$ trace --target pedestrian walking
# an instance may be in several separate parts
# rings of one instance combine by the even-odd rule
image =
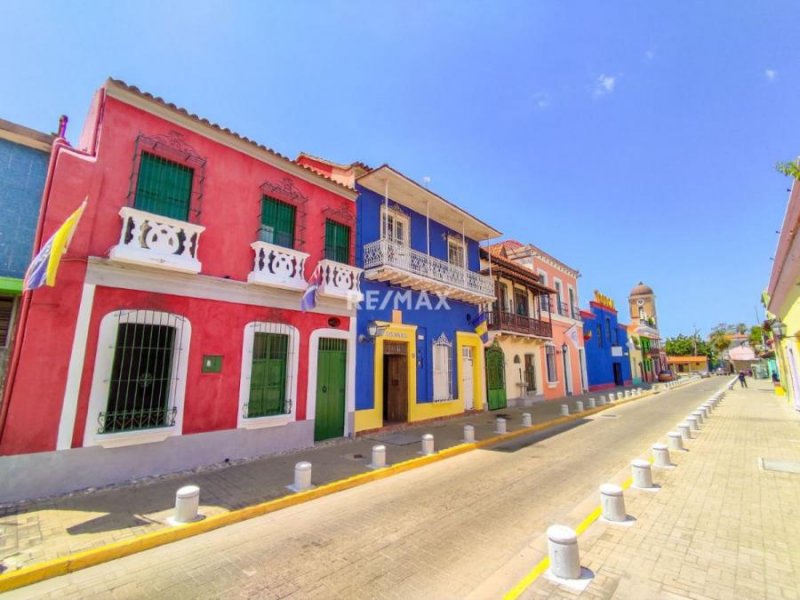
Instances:
[[[740,371],[738,375],[738,379],[740,383],[742,388],[747,388],[746,377],[744,370]]]

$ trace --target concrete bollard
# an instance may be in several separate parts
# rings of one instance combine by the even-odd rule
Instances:
[[[584,411],[584,405],[582,401],[578,400],[577,402],[576,400],[576,412],[578,412],[579,413]]]
[[[609,393],[608,396],[608,401],[609,403],[613,403],[616,399],[616,395],[613,393]]]
[[[626,519],[626,512],[622,487],[612,484],[604,484],[599,487],[601,502],[602,517],[609,521],[616,522],[624,522]]]
[[[652,446],[651,449],[654,460],[654,465],[657,467],[663,468],[672,466],[670,458],[668,446],[665,444],[657,443]]]
[[[691,432],[699,432],[700,428],[697,418],[694,416],[688,416],[685,421],[689,424]]]
[[[496,420],[496,424],[495,433],[500,434],[505,434],[507,431],[507,426],[506,419],[499,416]]]
[[[568,404],[562,404],[561,407],[561,415],[564,416],[568,416],[570,413]]]
[[[522,416],[522,425],[525,427],[531,427],[532,425],[532,417],[530,413],[523,413]]]
[[[312,465],[310,462],[302,461],[295,464],[294,481],[293,485],[288,487],[296,492],[298,492],[312,488],[311,480],[312,476]]]
[[[367,467],[374,469],[378,469],[386,467],[386,449],[385,445],[374,445],[372,448],[372,458],[371,462]]]
[[[598,397],[597,404],[599,406],[604,406],[606,403],[606,397],[601,395],[601,396]]]
[[[633,482],[633,487],[640,489],[647,489],[653,487],[651,465],[647,460],[637,459],[631,462]]]
[[[625,398],[630,398],[632,396],[632,392],[629,390],[627,390],[623,393],[625,393]]]
[[[690,425],[685,422],[678,425],[677,429],[680,433],[683,440],[688,440],[692,439],[691,431],[690,430]]]
[[[463,438],[463,442],[468,443],[474,443],[475,439],[474,430],[474,426],[470,425],[465,425],[464,428]]]
[[[569,527],[561,525],[553,525],[547,529],[548,551],[551,573],[558,578],[567,579],[579,579],[581,573],[579,552],[576,532]]]
[[[174,515],[169,521],[173,524],[189,523],[202,518],[198,513],[200,490],[198,486],[190,485],[177,489],[175,502]]]
[[[588,406],[590,409],[595,408],[596,408],[597,404],[596,405],[596,400],[594,397],[590,397],[588,400]]]
[[[669,449],[677,451],[684,451],[685,449],[683,445],[683,438],[682,434],[678,431],[672,431],[668,433],[668,445]]]
[[[430,455],[434,454],[434,436],[431,434],[423,434],[421,442],[422,448],[421,453],[424,455]]]
[[[691,415],[697,419],[698,425],[703,425],[704,421],[704,411],[703,411],[699,409],[692,412]]]

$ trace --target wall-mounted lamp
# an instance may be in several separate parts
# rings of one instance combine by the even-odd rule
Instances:
[[[779,340],[782,338],[786,337],[787,330],[787,326],[779,320],[775,319],[772,323],[770,327],[775,338]]]
[[[374,341],[375,338],[381,336],[385,332],[388,327],[387,325],[380,325],[374,320],[367,323],[367,335],[361,334],[357,340],[361,343],[366,343]]]
[[[562,349],[562,353],[566,355],[568,350],[568,347],[566,343],[563,343],[561,349]]]

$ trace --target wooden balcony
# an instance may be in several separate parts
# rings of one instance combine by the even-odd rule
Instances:
[[[526,316],[503,311],[496,310],[488,313],[487,317],[488,329],[495,331],[502,331],[544,338],[552,338],[552,328],[551,323]]]

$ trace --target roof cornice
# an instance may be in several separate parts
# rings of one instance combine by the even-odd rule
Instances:
[[[105,82],[106,96],[110,97],[166,120],[269,165],[350,200],[355,201],[358,195],[356,190],[338,183],[266,147],[199,117],[185,110],[118,80],[110,78]]]

